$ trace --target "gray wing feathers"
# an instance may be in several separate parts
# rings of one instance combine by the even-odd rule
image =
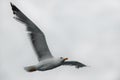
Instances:
[[[77,68],[84,67],[87,66],[79,62],[75,61],[66,61],[61,65],[66,65],[75,66]]]
[[[39,60],[52,57],[52,56],[48,47],[47,44],[45,37],[42,31],[28,18],[14,5],[11,3],[12,11],[13,9],[13,14],[14,14],[17,16],[13,18],[15,18],[15,19],[21,22],[27,26],[27,31],[31,31],[30,32],[29,34],[33,45],[39,59]]]

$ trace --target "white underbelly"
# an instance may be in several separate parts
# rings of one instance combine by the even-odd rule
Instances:
[[[37,65],[37,69],[41,71],[49,70],[57,67],[60,66],[60,63],[59,63],[51,60],[47,61],[48,60],[41,62]]]

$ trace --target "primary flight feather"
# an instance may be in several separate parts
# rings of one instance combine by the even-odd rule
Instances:
[[[14,4],[10,3],[12,8],[13,14],[16,16],[14,17],[17,21],[21,22],[27,26],[27,31],[31,32],[29,34],[29,35],[35,51],[36,51],[36,52],[39,62],[38,64],[26,67],[25,66],[25,70],[29,72],[38,71],[44,71],[52,69],[62,65],[68,65],[75,66],[76,68],[83,67],[87,66],[77,61],[65,61],[69,58],[65,58],[61,57],[57,58],[53,57],[48,47],[45,37],[44,33],[36,26],[33,22],[18,9]]]

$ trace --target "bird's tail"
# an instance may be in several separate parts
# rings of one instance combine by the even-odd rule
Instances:
[[[37,68],[34,66],[30,66],[23,68],[28,72],[32,72],[37,71]]]

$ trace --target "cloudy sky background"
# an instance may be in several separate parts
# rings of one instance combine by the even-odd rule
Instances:
[[[0,0],[0,11],[1,9],[0,16],[0,80],[120,80],[120,62],[119,64],[120,58],[120,1],[118,0],[23,0]],[[36,72],[30,73],[26,72],[23,68],[26,66],[31,65],[38,63],[34,50],[32,48],[31,43],[28,36],[24,25],[18,22],[13,19],[13,16],[9,2],[12,2],[34,22],[43,31],[46,36],[48,45],[52,53],[55,57],[63,56],[64,57],[69,57],[70,60],[76,60],[90,66],[90,67],[86,68],[76,69],[74,67],[66,66],[62,66],[58,68],[49,71],[41,72]]]

